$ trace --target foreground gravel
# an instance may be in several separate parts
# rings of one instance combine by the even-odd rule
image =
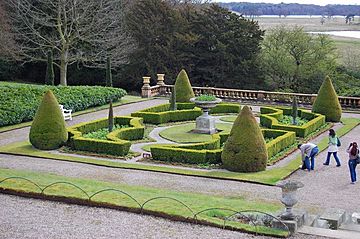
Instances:
[[[125,239],[150,238],[158,239],[165,238],[183,238],[190,239],[203,238],[210,239],[229,238],[246,239],[250,238],[265,239],[270,237],[257,236],[210,227],[196,225],[188,223],[175,222],[159,218],[107,209],[87,207],[25,198],[0,194],[0,238],[5,239],[23,239],[27,238],[46,239],[50,238],[65,239],[71,238],[76,239],[127,238]],[[322,237],[298,234],[291,238],[298,239],[308,238],[309,239],[322,238]]]

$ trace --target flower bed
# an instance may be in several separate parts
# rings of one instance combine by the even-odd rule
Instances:
[[[318,129],[325,124],[325,116],[319,114],[308,112],[304,110],[298,110],[298,114],[302,118],[308,120],[308,122],[301,126],[291,125],[283,125],[278,122],[283,119],[283,115],[291,115],[291,108],[283,108],[263,107],[260,108],[261,113],[260,118],[260,122],[261,126],[266,127],[272,129],[276,129],[295,132],[298,137],[303,137],[303,138],[307,136]]]
[[[142,139],[144,136],[144,128],[141,118],[127,117],[124,116],[120,117],[114,117],[114,124],[122,126],[118,129],[113,131],[106,135],[107,140],[101,139],[86,138],[82,135],[87,133],[98,131],[99,129],[106,128],[108,123],[108,119],[106,118],[89,122],[76,125],[72,127],[68,128],[69,135],[69,139],[68,144],[72,149],[91,152],[108,154],[112,155],[121,156],[127,155],[129,151],[131,144],[129,140],[133,140]]]
[[[152,158],[156,160],[171,162],[176,162],[194,164],[203,164],[207,163],[212,164],[217,164],[221,163],[221,155],[222,151],[221,146],[227,139],[229,135],[228,133],[220,133],[212,135],[212,140],[202,143],[191,144],[177,145],[168,145],[160,146],[160,145],[151,147]],[[272,130],[266,129],[262,131],[265,138],[274,138],[266,144],[269,159],[273,156],[295,143],[295,133],[287,131],[279,130]]]
[[[164,104],[153,107],[148,108],[137,112],[132,113],[131,116],[136,117],[141,117],[144,119],[144,123],[156,124],[160,124],[170,122],[185,121],[194,120],[203,113],[202,112],[201,109],[196,107],[194,103],[177,103],[177,110],[173,111],[170,110],[170,104]],[[240,110],[240,105],[236,104],[224,103],[223,104],[219,104],[215,107],[210,110],[210,113],[238,113]]]

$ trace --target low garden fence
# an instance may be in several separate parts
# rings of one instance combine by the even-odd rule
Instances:
[[[227,228],[235,229],[227,224],[229,221],[234,222],[233,218],[236,217],[244,224],[252,226],[253,230],[249,231],[242,229],[242,231],[258,234],[264,234],[263,232],[259,232],[260,227],[271,227],[273,221],[277,225],[275,229],[283,231],[286,237],[290,235],[290,231],[287,225],[282,222],[279,218],[268,213],[256,210],[242,210],[240,211],[229,208],[216,208],[218,207],[204,209],[199,211],[195,211],[185,203],[173,197],[161,196],[151,198],[142,203],[139,202],[135,197],[124,191],[118,189],[108,188],[97,191],[93,193],[89,193],[81,187],[73,183],[64,181],[59,181],[51,183],[45,186],[41,186],[32,180],[22,177],[15,176],[13,177],[8,177],[0,180],[0,192],[9,192],[16,195],[19,192],[19,195],[29,194],[30,196],[36,194],[44,197],[42,198],[54,199],[59,198],[61,202],[68,195],[45,194],[46,191],[53,187],[60,185],[67,185],[79,191],[87,202],[100,203],[94,200],[95,196],[107,192],[114,192],[125,196],[135,203],[136,207],[131,209],[135,209],[130,211],[142,214],[157,214],[150,209],[145,209],[146,205],[153,201],[160,200],[169,200],[177,203],[188,211],[191,216],[186,218],[186,221],[197,223],[197,224],[214,225],[214,224],[205,222],[200,219],[200,215],[207,212],[216,211],[228,212],[231,214],[222,218],[223,221],[222,226],[223,229]],[[23,191],[1,187],[1,184],[11,180],[20,181],[24,181],[34,186],[37,191],[32,193]],[[118,205],[107,202],[103,206],[105,207],[111,205],[116,206]],[[74,199],[69,196],[67,197]]]

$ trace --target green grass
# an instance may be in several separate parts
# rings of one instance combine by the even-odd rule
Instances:
[[[7,169],[0,169],[0,180],[10,177],[23,177],[36,183],[43,188],[56,182],[69,182],[81,188],[90,196],[99,191],[105,189],[115,189],[125,192],[135,198],[141,205],[151,198],[160,197],[169,197],[180,201],[189,207],[194,213],[211,208],[225,208],[238,211],[245,210],[257,210],[273,214],[279,211],[283,207],[278,203],[273,203],[251,200],[247,200],[242,196],[231,197],[217,196],[210,196],[206,194],[180,192],[169,190],[140,186],[132,186],[124,184],[104,182],[87,179],[64,177],[53,174],[37,173],[26,171],[22,171]],[[169,199],[158,199],[145,204],[144,209],[157,213],[161,213],[167,216],[175,216],[183,218],[193,218],[193,213],[176,201]],[[109,205],[121,206],[127,208],[139,208],[138,204],[122,194],[113,191],[109,191],[104,193],[99,194],[92,198],[92,201]],[[72,186],[64,184],[55,184],[44,191],[45,195],[58,196],[82,199],[88,199],[88,197],[80,190]],[[9,189],[22,192],[33,193],[39,193],[39,189],[30,183],[20,179],[11,179],[0,184],[0,188]],[[223,220],[213,216],[216,215],[228,216],[233,213],[220,210],[203,213],[198,215],[198,219],[213,223],[219,226],[223,226]],[[287,232],[258,226],[258,232],[275,235],[286,235]],[[226,223],[237,229],[252,231],[256,230],[253,226],[232,222]]]
[[[226,122],[234,122],[236,120],[237,116],[223,116],[225,117],[221,117],[220,120]]]
[[[122,98],[122,99],[117,102],[113,103],[113,107],[119,106],[121,105],[133,103],[150,100],[152,98],[142,98],[138,96],[135,96],[127,95],[123,97]],[[25,127],[31,126],[32,122],[33,121],[29,122],[26,122],[18,124],[0,127],[0,133],[8,131]],[[101,110],[107,109],[109,108],[109,104],[91,108],[81,111],[76,112],[72,114],[73,117],[76,116],[94,112]],[[15,84],[20,84],[18,83],[12,83]]]
[[[170,128],[164,130],[159,133],[160,136],[168,140],[179,143],[194,143],[210,141],[212,138],[212,136],[207,134],[203,134],[191,133],[190,131],[194,129],[195,129],[195,123],[188,123],[190,124],[185,124],[174,126]],[[216,128],[221,130],[224,132],[230,132],[232,126],[231,124],[221,123],[216,123]]]
[[[1,153],[36,157],[49,159],[82,163],[93,165],[117,168],[131,169],[167,173],[183,175],[205,177],[210,178],[225,179],[237,181],[242,181],[259,183],[267,185],[274,185],[279,181],[291,174],[293,171],[297,170],[301,162],[301,158],[300,153],[297,158],[281,168],[273,168],[265,171],[254,173],[241,173],[213,170],[196,170],[170,167],[155,165],[150,165],[131,163],[108,161],[97,159],[64,155],[54,154],[36,149],[31,146],[29,142],[21,142],[8,145],[0,148]],[[354,118],[346,118],[341,120],[344,125],[336,131],[338,136],[342,136],[358,125],[360,123],[360,119]],[[321,152],[328,147],[328,140],[325,136],[318,145]]]

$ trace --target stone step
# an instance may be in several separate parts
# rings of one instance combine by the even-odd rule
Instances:
[[[313,235],[327,237],[331,238],[348,239],[355,239],[360,238],[360,234],[359,232],[344,230],[333,230],[321,228],[312,227],[308,226],[304,226],[298,229],[298,233],[310,235]]]
[[[339,229],[340,230],[345,230],[359,232],[360,234],[360,225],[358,224],[344,224],[340,226]]]
[[[318,218],[324,220],[325,220],[328,222],[330,229],[332,229],[337,230],[344,221],[346,221],[346,214],[345,210],[339,209],[328,209]]]
[[[315,219],[312,225],[311,226],[318,228],[329,229],[329,224],[327,220],[319,219]]]

